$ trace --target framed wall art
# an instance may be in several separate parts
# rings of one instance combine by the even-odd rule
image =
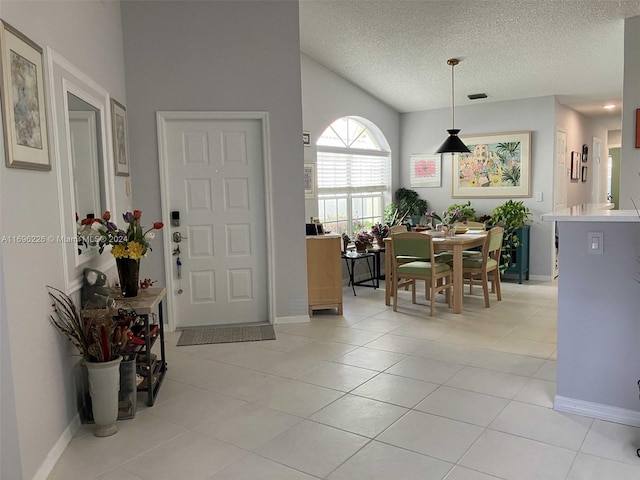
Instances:
[[[412,154],[410,157],[410,187],[441,187],[441,154]]]
[[[526,131],[517,132],[497,133],[460,137],[471,152],[453,155],[452,182],[452,198],[473,198],[530,197],[531,167],[531,131]]]
[[[115,167],[115,174],[119,176],[129,176],[130,168],[130,164],[128,146],[128,135],[126,111],[125,107],[114,99],[111,99],[111,115],[112,131],[113,147]]]
[[[586,166],[582,166],[581,171],[581,181],[583,182],[587,182],[588,167]]]
[[[315,173],[316,164],[304,164],[304,188],[305,198],[313,198],[316,196],[315,189],[316,180]]]
[[[3,123],[4,129],[6,166],[10,167],[40,170],[51,170],[48,142],[48,135],[43,67],[43,51],[39,46],[5,22],[0,21],[1,68],[2,74],[1,90]]]
[[[570,180],[579,180],[581,173],[580,169],[581,155],[579,152],[573,151],[571,154],[571,161]]]

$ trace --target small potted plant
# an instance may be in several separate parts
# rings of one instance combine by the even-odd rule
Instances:
[[[476,215],[475,208],[471,206],[471,202],[467,201],[466,203],[462,203],[452,204],[447,208],[447,213],[458,211],[460,219],[458,220],[459,222],[476,221]]]
[[[384,247],[384,238],[388,237],[389,231],[389,227],[380,223],[374,224],[371,230],[371,234],[375,239],[379,247]]]
[[[357,251],[366,251],[366,249],[372,247],[372,242],[374,237],[367,231],[363,228],[356,236],[354,241]]]
[[[429,218],[434,219],[439,222],[439,225],[436,225],[436,229],[444,232],[448,236],[454,233],[453,225],[458,222],[460,222],[462,218],[462,214],[459,209],[450,210],[448,209],[440,216],[433,211],[428,211],[424,213],[425,217]]]

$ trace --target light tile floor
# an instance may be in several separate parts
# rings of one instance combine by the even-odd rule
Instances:
[[[523,285],[504,281],[502,303],[492,298],[490,309],[485,309],[479,288],[465,299],[464,314],[453,315],[439,297],[435,317],[429,317],[426,301],[412,306],[408,292],[402,292],[398,313],[384,305],[384,291],[358,288],[356,298],[349,287],[344,289],[344,317],[322,311],[310,323],[277,325],[275,341],[182,347],[175,346],[180,333],[167,334],[168,373],[155,405],[148,409],[141,400],[135,419],[119,422],[119,434],[102,440],[92,435],[90,426],[81,426],[50,475],[48,480],[418,480],[640,480],[640,459],[634,453],[640,445],[640,429],[554,411],[557,284],[530,281]]]

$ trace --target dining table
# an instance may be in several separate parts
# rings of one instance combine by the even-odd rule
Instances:
[[[437,253],[446,251],[450,251],[453,257],[452,268],[453,292],[453,313],[462,313],[463,309],[463,251],[483,245],[488,231],[480,230],[469,230],[466,232],[447,236],[442,232],[434,230],[427,230],[420,233],[426,235],[430,235],[433,239],[434,251]],[[391,306],[391,281],[393,252],[390,236],[384,239],[387,248],[386,250],[389,254],[385,255],[385,305]]]

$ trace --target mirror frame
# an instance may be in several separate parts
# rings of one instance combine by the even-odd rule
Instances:
[[[109,92],[51,48],[47,48],[47,60],[49,83],[49,97],[52,103],[53,116],[52,121],[56,162],[56,169],[59,195],[60,225],[60,243],[62,250],[65,285],[67,292],[77,291],[82,285],[84,268],[90,267],[103,271],[107,271],[115,266],[115,262],[109,252],[108,246],[101,256],[96,249],[86,250],[82,255],[78,254],[76,213],[73,174],[73,160],[71,156],[71,143],[68,110],[68,94],[70,93],[96,108],[99,112],[100,126],[98,133],[102,138],[100,150],[104,178],[100,187],[103,191],[106,204],[104,209],[109,211],[117,219],[111,132],[110,97]],[[101,215],[102,211],[95,214]]]

